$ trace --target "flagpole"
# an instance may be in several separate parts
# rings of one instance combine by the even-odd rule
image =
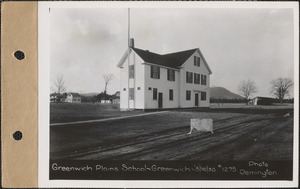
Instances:
[[[128,48],[130,44],[130,8],[128,8]]]
[[[128,73],[127,71],[128,76],[128,93],[127,91],[128,95],[128,111],[130,108],[130,103],[129,105],[130,101],[130,95],[129,97],[130,93],[130,89],[129,91],[130,86],[129,85],[130,85],[129,76],[130,58],[130,8],[128,8],[128,56],[127,54],[128,62]]]

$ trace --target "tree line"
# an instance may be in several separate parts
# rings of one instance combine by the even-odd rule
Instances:
[[[217,98],[211,97],[210,99],[210,103],[216,103],[220,104],[227,103],[246,103],[247,101],[247,100],[242,98],[238,99],[236,98],[232,99],[222,98]]]
[[[107,101],[111,101],[111,102],[115,99],[120,99],[118,98],[120,97],[115,94],[109,95],[111,94],[106,94],[103,92],[100,93],[96,95],[90,96],[81,96],[81,102],[90,102],[94,103],[97,102],[101,102],[103,100]]]
[[[270,82],[270,94],[275,97],[275,102],[283,103],[286,102],[292,102],[294,99],[284,99],[289,93],[294,83],[291,79],[287,78],[280,77],[275,79]],[[244,103],[248,104],[250,98],[253,94],[257,93],[258,89],[254,81],[248,79],[241,81],[238,87],[239,94],[245,98],[243,99],[236,99],[210,98],[210,102],[215,103]],[[104,91],[95,96],[89,97],[82,97],[82,102],[94,102],[104,100],[110,100],[116,98],[114,95],[107,94],[107,89],[109,85],[113,78],[113,74],[103,74],[104,84]],[[54,84],[50,90],[58,94],[62,94],[66,91],[65,82],[62,74],[58,74],[54,79]]]
[[[54,79],[51,87],[51,91],[54,93],[62,94],[63,93],[66,91],[65,82],[63,75],[64,74],[57,74]],[[105,74],[103,75],[102,75],[104,82],[104,89],[103,93],[106,94],[107,92],[108,85],[110,84],[113,78],[113,74]]]
[[[275,79],[270,82],[271,87],[270,88],[270,94],[275,97],[275,102],[278,102],[283,103],[287,101],[289,101],[290,103],[291,100],[284,99],[289,93],[293,85],[293,81],[291,79],[287,78],[280,77],[276,79]],[[238,89],[238,90],[240,93],[244,98],[246,104],[249,102],[250,98],[250,96],[258,92],[255,82],[252,81],[248,79],[249,80],[244,80],[239,84]]]

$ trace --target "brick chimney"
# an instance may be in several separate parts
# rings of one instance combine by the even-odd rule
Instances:
[[[134,40],[135,39],[131,38],[129,40],[129,47],[134,48]]]

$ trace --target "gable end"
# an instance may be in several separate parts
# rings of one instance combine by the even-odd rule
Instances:
[[[207,62],[202,53],[200,49],[198,47],[197,51],[200,55],[200,56],[203,61],[209,72],[209,74],[212,74],[212,72]],[[187,62],[185,61],[180,68],[183,68],[185,63]],[[188,58],[189,58],[195,53],[191,54]]]

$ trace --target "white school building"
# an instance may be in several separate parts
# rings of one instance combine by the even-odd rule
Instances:
[[[130,44],[128,49],[118,64],[118,66],[121,70],[120,110],[126,110],[139,109],[143,110],[152,109],[186,108],[195,107],[209,107],[210,91],[210,75],[212,72],[199,48],[178,52],[160,55],[146,50],[135,48],[133,39],[130,39]]]

